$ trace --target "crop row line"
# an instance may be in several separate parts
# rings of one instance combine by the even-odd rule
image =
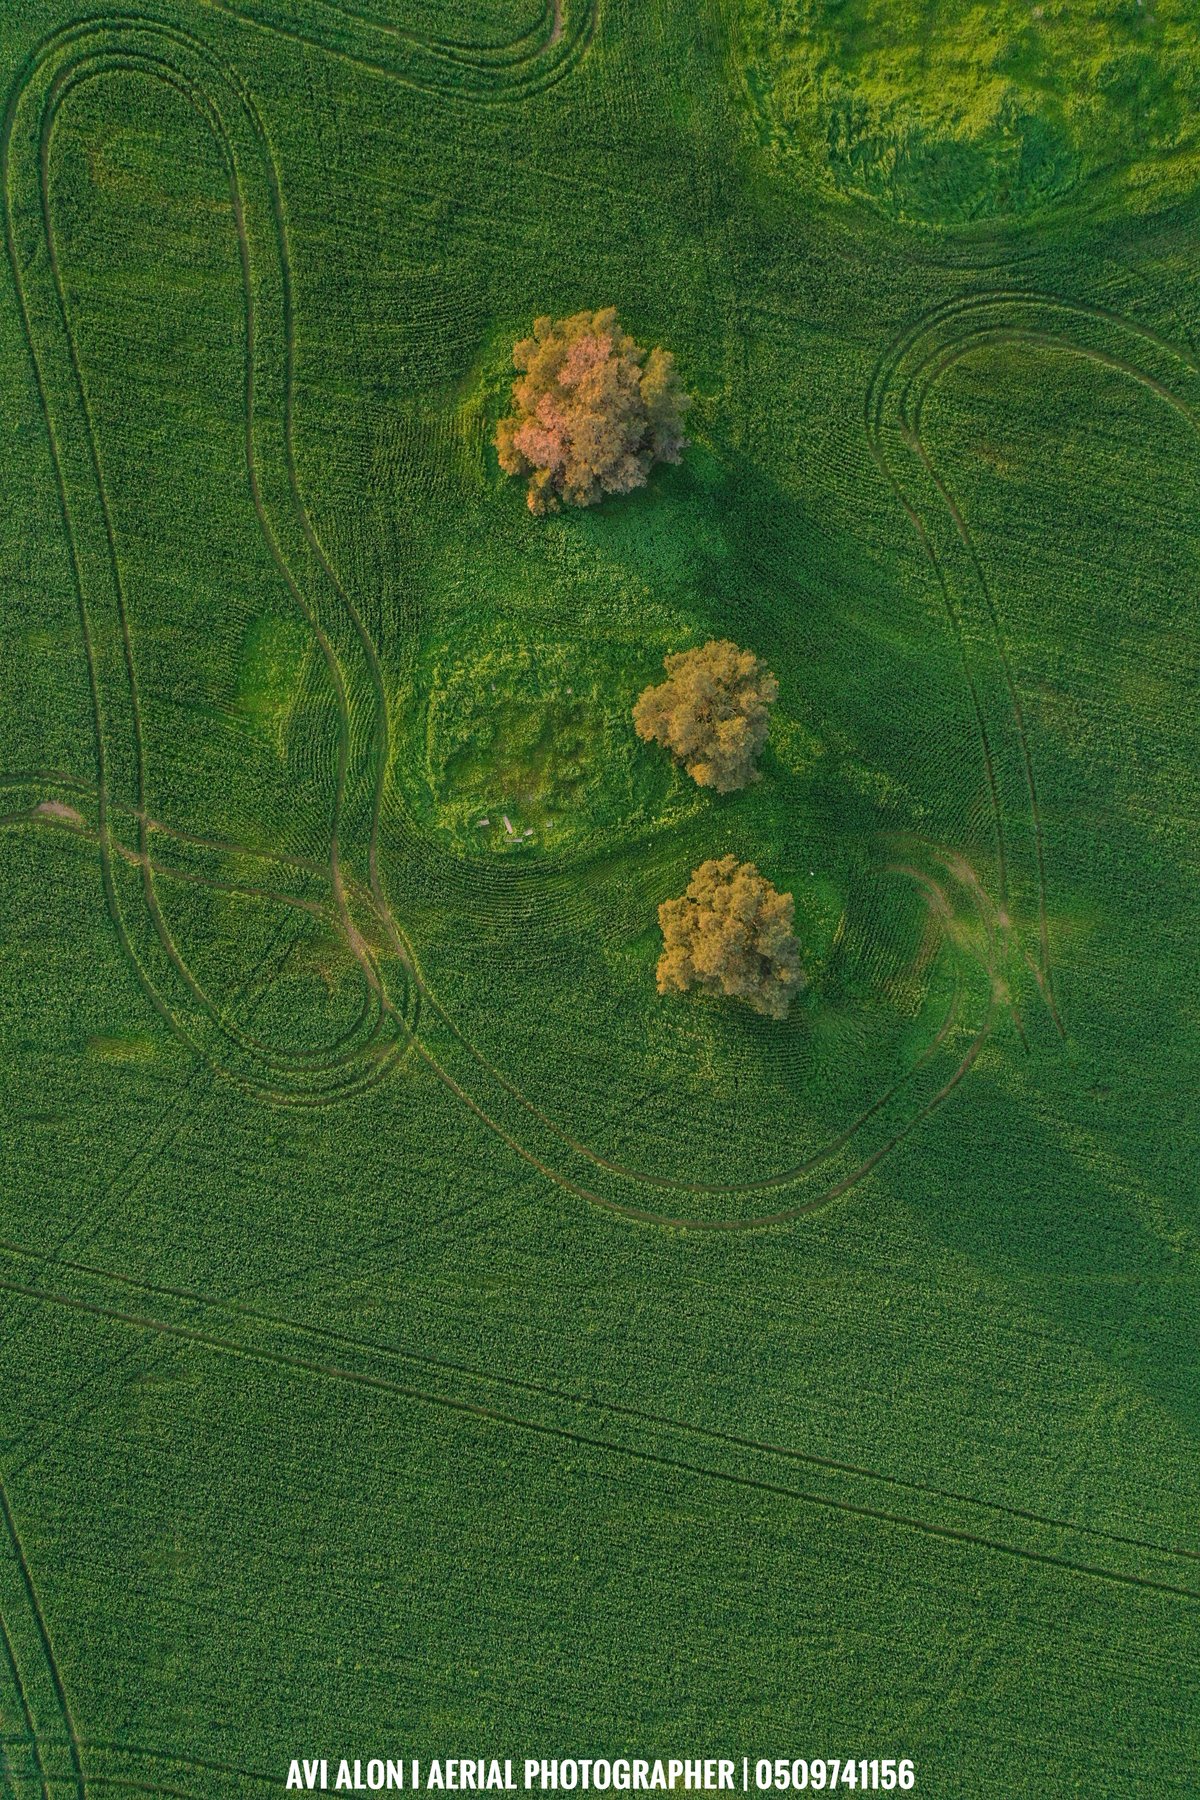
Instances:
[[[171,1301],[186,1306],[191,1313],[275,1332],[321,1347],[331,1355],[353,1355],[405,1364],[425,1373],[505,1390],[719,1445],[858,1479],[901,1492],[920,1495],[1046,1528],[1120,1545],[1161,1556],[1200,1562],[1200,1550],[1177,1544],[1167,1544],[965,1493],[937,1484],[894,1475],[856,1463],[614,1400],[580,1393],[526,1377],[508,1375],[457,1360],[362,1338],[334,1328],[293,1321],[243,1302],[216,1299],[197,1290],[180,1288],[78,1260],[58,1258],[57,1266],[88,1282],[103,1282],[149,1303]],[[39,1264],[39,1253],[0,1238],[0,1254],[17,1263]],[[245,1347],[240,1341],[209,1329],[205,1339],[235,1352]]]
[[[880,1507],[814,1492],[783,1482],[731,1471],[519,1414],[460,1397],[437,1393],[375,1373],[283,1351],[239,1344],[200,1329],[1,1277],[0,1289],[37,1303],[54,1305],[118,1323],[136,1330],[167,1335],[203,1348],[322,1379],[338,1381],[524,1433],[624,1459],[634,1463],[787,1499],[819,1509],[925,1535],[934,1539],[1061,1570],[1079,1577],[1156,1592],[1191,1601],[1200,1601],[1200,1589],[1012,1544],[975,1532]]]

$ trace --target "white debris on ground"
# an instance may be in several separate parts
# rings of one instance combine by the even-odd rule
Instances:
[[[477,828],[483,828],[490,825],[490,819],[486,818],[481,818],[477,823]]]
[[[502,815],[502,820],[506,833],[511,837],[516,835],[512,824],[507,814]]]

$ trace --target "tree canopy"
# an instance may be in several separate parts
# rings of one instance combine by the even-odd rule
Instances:
[[[699,648],[665,657],[666,681],[643,691],[633,709],[635,727],[641,739],[659,741],[669,748],[698,784],[727,794],[759,778],[755,763],[766,741],[770,708],[779,694],[776,678],[753,653],[728,640],[714,640]]]
[[[805,985],[798,944],[793,934],[794,896],[779,893],[752,863],[740,864],[734,855],[707,861],[694,870],[684,897],[664,901],[657,911],[665,945],[656,970],[659,993],[684,992],[698,986],[702,991],[734,997],[761,1014],[783,1019],[793,998]]]
[[[528,506],[535,515],[557,510],[562,503],[587,507],[609,494],[625,493],[645,485],[650,469],[659,462],[678,463],[686,444],[681,425],[690,400],[683,391],[671,353],[657,347],[647,352],[620,328],[615,307],[592,312],[582,311],[564,320],[536,319],[532,336],[519,340],[513,350],[513,366],[522,373],[512,386],[513,411],[499,422],[495,441],[501,467],[510,475],[528,475]]]

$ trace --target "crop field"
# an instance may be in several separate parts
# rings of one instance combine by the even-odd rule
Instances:
[[[280,1792],[292,1756],[645,1755],[912,1757],[920,1794],[1195,1796],[1200,1762],[1200,580],[1200,61],[1181,5],[992,8],[899,4],[708,0],[161,0],[110,12],[66,0],[0,6],[6,266],[0,312],[5,504],[0,512],[0,1791],[19,1800]],[[613,305],[639,343],[670,348],[692,399],[684,461],[603,505],[534,518],[491,444],[533,318]],[[659,907],[703,859],[736,853],[791,895],[808,986],[785,1020],[655,988]],[[669,654],[715,637],[752,646],[780,681],[760,782],[715,795],[634,734],[630,708]]]

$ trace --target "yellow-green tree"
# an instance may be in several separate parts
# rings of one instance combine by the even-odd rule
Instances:
[[[666,682],[645,689],[632,710],[638,736],[665,744],[698,784],[723,793],[738,790],[759,777],[755,764],[767,737],[770,708],[779,694],[776,678],[752,652],[740,648],[730,640],[714,640],[699,648],[665,657]]]
[[[798,945],[793,934],[794,896],[779,893],[752,863],[739,863],[734,855],[704,862],[693,872],[684,897],[664,901],[657,910],[664,946],[656,971],[659,993],[686,992],[696,986],[705,992],[729,996],[772,1018],[784,1018],[792,1000],[805,986]]]

